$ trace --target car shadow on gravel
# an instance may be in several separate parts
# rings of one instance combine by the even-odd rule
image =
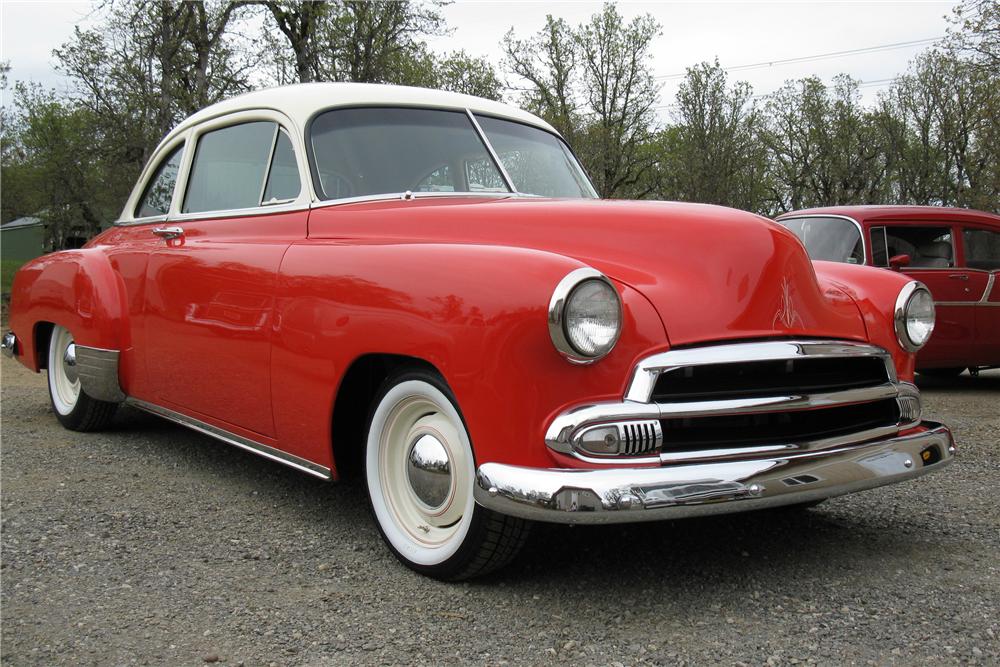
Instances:
[[[982,371],[978,376],[973,376],[966,371],[955,377],[933,377],[917,373],[916,377],[916,383],[921,390],[933,389],[973,391],[979,392],[988,391],[1000,392],[1000,370]]]
[[[773,577],[775,571],[820,571],[835,563],[865,563],[876,557],[906,556],[919,546],[891,516],[877,516],[878,504],[869,503],[863,516],[837,510],[837,498],[815,509],[779,509],[683,520],[604,526],[534,525],[523,553],[505,569],[477,581],[474,585],[530,586],[536,584],[576,586],[585,581],[598,585],[611,577],[619,590],[648,588],[651,581],[669,581],[676,586],[719,586],[759,575]],[[170,469],[210,475],[235,489],[252,488],[259,495],[261,507],[247,506],[242,509],[269,513],[274,522],[306,524],[316,532],[346,536],[354,549],[382,553],[393,567],[399,567],[382,544],[368,508],[364,482],[356,475],[340,483],[323,482],[140,411],[124,409],[112,429],[125,437],[116,447],[131,445],[153,455]]]

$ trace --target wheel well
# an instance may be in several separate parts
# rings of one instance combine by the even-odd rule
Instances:
[[[342,479],[360,474],[368,418],[372,408],[372,403],[383,383],[390,375],[402,367],[426,370],[441,375],[439,371],[427,361],[414,357],[386,354],[369,354],[360,357],[352,363],[339,387],[334,405],[331,429],[334,460],[338,476]]]
[[[34,332],[34,346],[36,363],[39,369],[47,368],[48,356],[48,348],[52,333],[54,328],[54,324],[50,322],[38,322],[35,327]]]

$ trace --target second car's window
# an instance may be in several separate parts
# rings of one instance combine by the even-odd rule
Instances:
[[[970,268],[986,270],[1000,269],[1000,232],[980,229],[966,229],[963,233],[965,248],[966,267]]]
[[[263,186],[275,133],[276,123],[267,121],[245,123],[207,132],[199,138],[182,210],[186,213],[252,208],[260,205]]]
[[[950,228],[937,226],[886,226],[886,237],[889,256],[908,255],[911,259],[909,266],[913,268],[948,268],[954,266],[954,258]]]

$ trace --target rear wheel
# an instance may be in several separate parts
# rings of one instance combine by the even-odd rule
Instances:
[[[439,579],[458,580],[485,574],[504,565],[516,556],[527,535],[528,525],[524,520],[497,514],[474,503],[475,461],[469,436],[450,390],[438,376],[424,371],[402,371],[388,378],[377,396],[369,421],[365,460],[365,476],[373,513],[384,540],[399,560],[413,570]]]
[[[110,423],[118,407],[117,403],[101,401],[88,396],[82,389],[77,369],[75,340],[69,330],[59,325],[54,325],[49,344],[47,372],[51,404],[59,421],[65,428],[76,431],[91,431],[103,429]]]

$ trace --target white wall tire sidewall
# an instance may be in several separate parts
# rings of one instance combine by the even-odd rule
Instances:
[[[76,407],[79,401],[81,391],[78,380],[74,383],[69,381],[65,374],[62,357],[63,352],[67,344],[73,341],[72,336],[68,330],[56,324],[51,334],[48,355],[48,366],[47,371],[49,390],[54,409],[61,415],[66,416],[70,415]]]
[[[474,461],[471,444],[460,415],[447,396],[431,384],[418,380],[407,380],[392,387],[383,397],[372,416],[366,444],[366,479],[374,514],[386,538],[396,551],[408,561],[421,566],[435,566],[444,563],[458,552],[467,537],[472,520],[475,506],[472,490],[475,477]],[[467,496],[464,500],[464,511],[453,535],[444,543],[434,547],[429,547],[419,543],[403,528],[397,524],[395,514],[389,507],[380,472],[380,452],[381,434],[393,409],[400,401],[415,396],[432,401],[443,416],[447,417],[457,432],[461,446],[465,449],[463,470],[453,470],[453,474],[466,475]],[[461,498],[455,498],[456,502],[462,502]]]

